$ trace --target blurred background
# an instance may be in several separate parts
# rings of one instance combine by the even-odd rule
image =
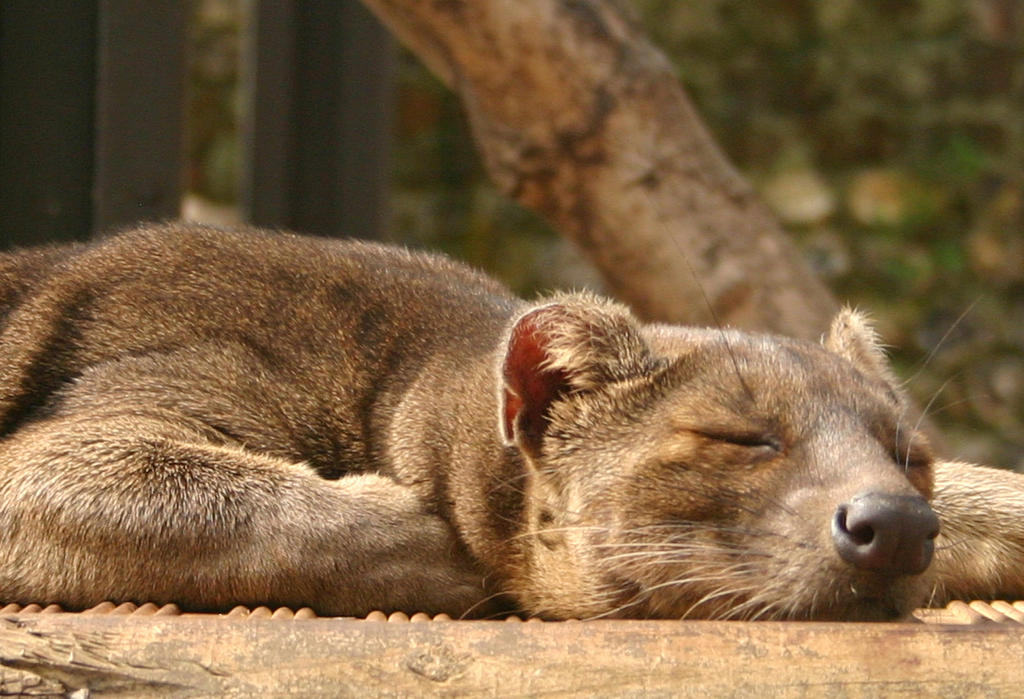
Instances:
[[[696,0],[622,0],[633,5],[652,38],[674,61],[680,78],[721,147],[770,203],[812,264],[840,299],[871,312],[910,391],[948,438],[949,452],[962,458],[1024,470],[1024,3],[1019,0]],[[374,101],[391,137],[372,146],[387,153],[381,179],[380,237],[420,247],[438,248],[488,270],[523,294],[564,286],[601,288],[597,277],[545,223],[498,193],[484,174],[457,100],[410,55],[378,33],[369,35],[379,57],[372,76]],[[184,215],[221,224],[254,218],[252,196],[239,186],[246,178],[247,79],[240,67],[253,22],[252,3],[239,0],[193,0],[187,6],[187,142]],[[298,220],[289,226],[320,232]]]
[[[722,148],[759,189],[837,296],[872,313],[913,396],[933,414],[955,455],[1024,470],[1024,4],[1017,0],[763,0],[634,0],[652,39],[674,60],[679,75]],[[565,285],[601,287],[597,278],[545,223],[496,192],[482,169],[457,102],[411,55],[398,51],[387,238],[444,250],[491,271],[523,294]],[[237,40],[242,8],[229,0],[201,0],[192,32],[190,190],[207,201],[230,205],[237,193]]]

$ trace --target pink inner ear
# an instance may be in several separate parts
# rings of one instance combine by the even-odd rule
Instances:
[[[504,390],[504,412],[503,417],[504,437],[509,442],[514,441],[514,427],[516,418],[523,406],[523,402],[517,394],[513,392],[507,386]]]
[[[509,440],[513,440],[517,426],[522,431],[528,446],[539,446],[539,441],[547,423],[547,410],[551,403],[567,387],[567,377],[563,371],[542,368],[548,356],[545,348],[548,339],[535,322],[540,313],[551,312],[551,308],[542,308],[523,316],[513,328],[503,366],[503,377],[505,382],[503,415],[505,435]]]

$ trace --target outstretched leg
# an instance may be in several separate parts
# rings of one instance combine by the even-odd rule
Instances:
[[[936,543],[935,557],[930,573],[935,579],[934,603],[944,603],[953,599],[1024,599],[1024,474],[955,462],[938,462],[935,467],[935,493],[932,505],[940,519],[941,531]]]
[[[426,512],[409,489],[378,475],[355,475],[332,481],[319,478],[307,466],[253,452],[224,440],[200,422],[154,409],[114,407],[100,414],[55,416],[25,426],[0,443],[0,594],[4,602],[55,602],[78,609],[104,600],[174,602],[192,609],[216,609],[238,604],[309,605],[326,614],[362,615],[373,609],[463,613],[484,597],[481,577],[461,551],[446,521]]]

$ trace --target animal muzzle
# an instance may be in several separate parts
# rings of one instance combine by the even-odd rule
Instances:
[[[847,503],[840,505],[832,518],[831,531],[835,548],[843,560],[859,569],[889,575],[915,575],[924,572],[930,564],[934,550],[934,541],[939,532],[939,522],[937,516],[924,499],[918,496],[892,495],[865,491],[855,496]]]

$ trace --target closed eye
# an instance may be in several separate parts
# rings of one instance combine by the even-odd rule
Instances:
[[[707,439],[749,449],[759,449],[770,450],[774,452],[780,452],[784,449],[781,440],[773,434],[762,432],[750,432],[719,430],[705,430],[694,431],[699,435]]]
[[[923,468],[931,466],[934,460],[929,450],[923,449],[908,448],[905,446],[894,451],[893,457],[897,464],[908,469]]]
[[[923,468],[930,467],[934,461],[934,456],[927,439],[924,435],[919,432],[907,436],[903,439],[888,442],[893,450],[892,456],[898,465],[908,469]]]

